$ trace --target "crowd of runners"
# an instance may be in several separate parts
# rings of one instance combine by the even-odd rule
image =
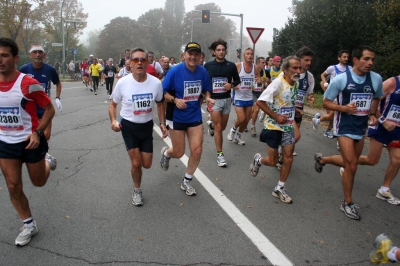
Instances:
[[[206,124],[208,134],[214,138],[216,153],[216,167],[228,167],[230,158],[223,153],[223,138],[240,145],[246,145],[241,137],[251,120],[250,134],[257,137],[256,120],[262,122],[263,126],[258,139],[266,144],[266,150],[257,153],[249,160],[251,176],[257,176],[262,165],[280,168],[280,176],[271,194],[285,203],[294,202],[285,189],[296,152],[295,145],[301,138],[300,130],[306,102],[310,105],[314,104],[315,78],[309,70],[315,55],[309,47],[301,47],[295,54],[282,59],[278,56],[254,58],[254,51],[250,48],[244,49],[243,60],[237,63],[226,60],[227,42],[219,38],[207,48],[215,59],[204,63],[204,51],[197,42],[186,43],[180,64],[175,62],[175,58],[163,56],[156,58],[153,52],[141,48],[125,49],[125,56],[115,65],[111,57],[105,62],[92,56],[83,59],[78,67],[85,87],[97,95],[100,86],[104,84],[110,101],[109,114],[112,131],[121,132],[131,164],[131,174],[134,186],[132,198],[132,205],[140,206],[144,204],[141,185],[142,168],[151,168],[153,155],[153,116],[157,114],[162,135],[171,139],[172,147],[162,147],[159,162],[161,169],[167,172],[171,158],[180,158],[185,154],[185,137],[190,151],[186,172],[182,177],[181,188],[189,196],[197,195],[192,180],[201,158],[203,145],[203,123],[201,107],[204,102],[209,113],[209,119]],[[375,196],[394,205],[400,205],[400,200],[392,195],[389,187],[399,171],[400,163],[400,75],[383,81],[379,74],[371,71],[375,56],[374,48],[360,45],[351,52],[344,50],[338,52],[338,64],[329,67],[322,73],[320,86],[324,91],[323,107],[327,110],[327,115],[316,114],[312,121],[313,129],[317,131],[322,120],[329,123],[324,135],[329,138],[336,138],[341,155],[324,156],[320,153],[314,153],[315,169],[320,174],[326,164],[336,165],[342,178],[343,199],[338,208],[348,217],[355,220],[360,219],[352,197],[353,184],[358,165],[377,165],[384,146],[388,149],[390,161],[381,185]],[[0,37],[0,166],[8,187],[12,204],[21,218],[23,226],[15,241],[18,246],[25,246],[38,231],[22,187],[21,167],[24,162],[34,186],[44,186],[51,171],[56,169],[57,160],[47,152],[51,133],[51,123],[55,110],[51,102],[51,82],[56,86],[55,103],[62,113],[61,94],[62,86],[55,68],[45,63],[46,53],[41,44],[33,44],[29,52],[33,62],[16,69],[18,58],[18,46],[10,39]],[[370,254],[371,263],[380,263],[399,260],[399,251],[385,234],[376,238],[376,249]],[[236,112],[235,124],[224,134],[232,107]],[[365,135],[370,138],[370,149],[368,155],[362,155]],[[121,109],[118,117],[116,108],[120,103]],[[73,64],[76,73],[76,63],[71,62],[71,72]],[[348,65],[349,59],[353,66]]]

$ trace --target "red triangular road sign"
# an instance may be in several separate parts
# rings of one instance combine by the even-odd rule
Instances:
[[[260,37],[264,30],[264,28],[258,28],[246,27],[247,30],[253,43],[253,44],[257,44],[256,43]]]

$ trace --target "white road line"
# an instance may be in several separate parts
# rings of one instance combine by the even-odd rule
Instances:
[[[259,229],[224,195],[209,179],[201,170],[200,170],[198,168],[194,174],[196,178],[202,185],[221,207],[250,239],[256,246],[273,265],[286,266],[294,265]],[[180,160],[181,160],[186,167],[188,162],[188,157],[184,154]],[[160,137],[162,133],[158,126],[154,125],[154,129]],[[171,139],[168,137],[164,139],[169,147],[172,146]]]

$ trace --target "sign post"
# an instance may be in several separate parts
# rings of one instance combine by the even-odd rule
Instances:
[[[253,48],[254,56],[256,55],[255,52],[255,45],[258,40],[260,37],[264,30],[264,28],[258,28],[250,27],[246,27],[246,29],[248,32],[253,43]]]

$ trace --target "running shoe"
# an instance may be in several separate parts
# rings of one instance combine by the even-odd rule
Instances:
[[[230,142],[231,141],[233,140],[236,133],[236,131],[233,131],[231,128],[228,135],[227,134],[227,138]]]
[[[167,171],[169,167],[169,162],[170,158],[168,158],[168,157],[164,155],[165,151],[169,148],[167,147],[163,147],[161,150],[161,154],[160,165],[162,169],[162,170]]]
[[[350,218],[355,220],[359,220],[360,218],[356,209],[356,207],[354,203],[352,202],[346,205],[343,199],[341,206],[340,204],[340,210],[345,213],[346,216]]]
[[[342,177],[345,169],[342,167],[341,166],[339,172]]]
[[[262,166],[258,163],[259,159],[260,161],[261,155],[260,153],[256,153],[253,158],[252,163],[250,165],[250,170],[251,174],[253,177],[257,176],[257,175],[259,171],[260,166]]]
[[[252,129],[250,130],[251,132],[251,134],[254,138],[257,134],[256,135],[256,130],[255,126],[250,128]]]
[[[297,152],[295,151],[293,151],[293,156],[297,156]]]
[[[314,154],[315,164],[315,170],[319,173],[321,173],[323,168],[324,165],[325,167],[325,164],[321,164],[320,161],[322,159],[323,155],[320,153],[316,153]]]
[[[33,221],[33,226],[29,226],[26,224],[23,225],[20,230],[21,231],[15,240],[15,245],[20,246],[24,246],[28,244],[33,236],[38,233],[38,229],[35,221]]]
[[[214,129],[212,127],[213,123],[210,119],[209,121],[207,121],[208,129],[208,133],[212,138],[214,135]]]
[[[142,206],[143,204],[142,190],[140,189],[135,188],[133,191],[132,198],[132,204],[136,206]]]
[[[394,261],[389,260],[388,256],[387,255],[393,248],[392,242],[390,238],[385,234],[380,234],[380,235],[376,237],[374,245],[375,248],[370,252],[370,262],[377,265],[384,264],[390,262],[394,263]]]
[[[56,158],[55,158],[48,153],[46,153],[45,158],[45,160],[49,162],[50,164],[50,170],[54,170],[53,171],[55,170],[57,166],[57,162]]]
[[[258,119],[260,120],[258,121],[262,123],[265,117],[265,115],[264,111],[260,110],[259,117]]]
[[[400,205],[400,200],[392,195],[389,189],[388,191],[387,191],[383,193],[382,194],[379,188],[376,195],[376,197],[380,199],[385,200],[389,203],[395,205]]]
[[[320,114],[318,113],[316,113],[314,117],[315,118],[312,118],[313,129],[315,132],[318,131],[318,127],[320,122]]]
[[[325,136],[331,139],[334,137],[333,132],[331,130],[327,129],[324,133],[324,137]]]
[[[272,193],[272,197],[273,196],[280,199],[283,202],[288,204],[293,202],[291,198],[286,192],[284,188],[285,187],[282,187],[278,189],[275,188]]]
[[[185,191],[187,195],[192,196],[196,195],[196,191],[195,190],[191,184],[191,180],[189,180],[185,178],[184,178],[181,183],[181,189]]]
[[[93,88],[90,88],[90,91],[93,92],[94,92]]]
[[[239,145],[245,145],[245,141],[242,140],[241,137],[242,136],[236,135],[234,139],[234,143],[238,144]]]
[[[219,167],[226,167],[227,165],[226,161],[224,157],[224,154],[222,153],[220,154],[218,154],[217,157],[217,163]]]
[[[112,98],[112,96],[110,95],[108,95],[110,101]]]
[[[244,131],[244,132],[248,132],[248,128],[246,127]]]

